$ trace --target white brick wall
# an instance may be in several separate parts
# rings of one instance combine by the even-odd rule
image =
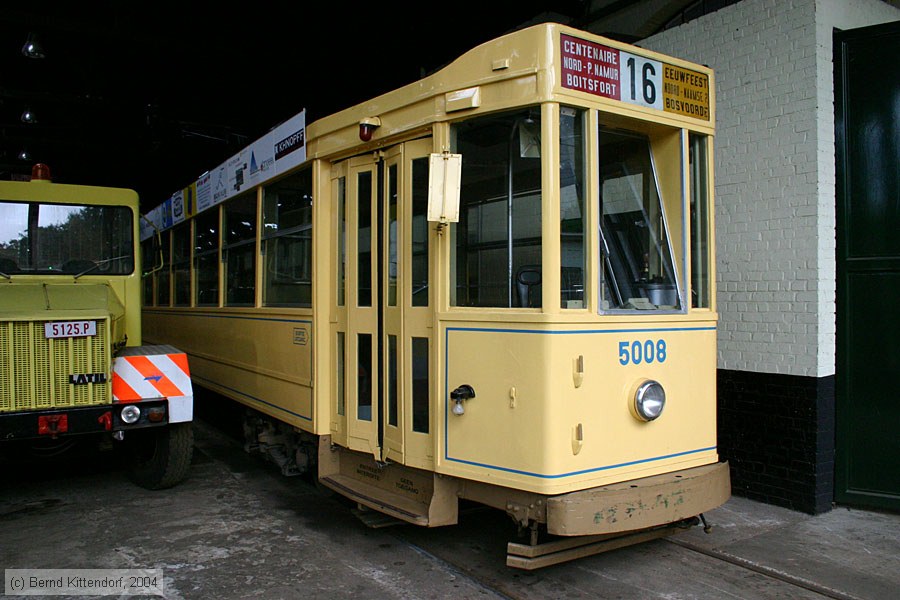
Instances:
[[[822,377],[835,373],[835,199],[832,34],[835,27],[847,29],[900,19],[900,11],[879,0],[745,0],[643,41],[641,46],[711,66],[716,72],[717,114],[716,167],[718,306],[720,314],[719,367],[725,369]]]

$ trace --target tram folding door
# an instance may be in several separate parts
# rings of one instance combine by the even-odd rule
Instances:
[[[337,206],[334,222],[336,246],[336,292],[334,296],[333,319],[336,366],[332,387],[332,429],[334,441],[351,449],[371,454],[378,460],[387,460],[421,468],[433,468],[433,406],[434,390],[432,339],[433,320],[431,275],[433,258],[431,232],[427,221],[428,159],[432,146],[430,138],[402,144],[379,153],[348,159],[333,168],[333,189]]]

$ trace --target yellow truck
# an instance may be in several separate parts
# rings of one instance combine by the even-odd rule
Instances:
[[[30,181],[0,181],[0,455],[19,455],[19,450],[63,450],[75,440],[91,436],[106,447],[112,438],[117,451],[126,453],[129,472],[136,484],[152,489],[168,488],[183,480],[189,470],[193,444],[193,395],[186,355],[171,346],[141,346],[141,273],[138,195],[132,190],[52,183],[47,165],[35,165]]]

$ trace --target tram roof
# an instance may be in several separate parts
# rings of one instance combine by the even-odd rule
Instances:
[[[560,35],[589,42],[589,49],[607,48],[635,55],[706,76],[711,89],[713,72],[709,67],[665,55],[556,23],[542,23],[497,37],[471,49],[441,69],[417,81],[315,121],[309,125],[310,156],[329,156],[343,144],[348,148],[357,148],[360,144],[355,130],[363,118],[379,117],[382,122],[373,142],[435,122],[455,119],[470,112],[465,101],[460,101],[455,108],[451,106],[451,95],[476,88],[487,89],[490,85],[505,81],[518,80],[513,95],[503,98],[481,96],[478,112],[488,112],[505,108],[568,98],[575,103],[583,104],[585,100],[599,100],[610,105],[621,103],[586,91],[567,89],[561,84],[558,72],[563,71]],[[686,119],[689,127],[708,129],[714,121],[714,113],[708,119]],[[393,114],[405,114],[409,108],[424,105],[415,116],[391,120]],[[314,147],[330,137],[332,142],[322,149]]]
[[[427,132],[432,123],[555,100],[575,105],[597,104],[620,114],[682,126],[712,134],[714,129],[713,72],[708,67],[654,52],[556,23],[543,23],[503,35],[471,49],[442,68],[417,81],[307,124],[304,110],[276,127],[240,152],[166,200],[147,214],[150,222],[161,231],[219,203],[291,171],[316,157],[335,159],[378,149],[403,137]],[[634,57],[685,78],[699,77],[697,86],[685,85],[699,95],[706,89],[706,117],[698,119],[686,113],[652,108],[644,104],[619,100],[602,85],[621,86],[628,70],[619,63]],[[370,141],[363,143],[359,136],[360,122],[380,122]],[[235,178],[227,169],[238,169],[242,164],[250,171],[251,177]],[[142,223],[141,240],[153,236],[153,226]],[[204,193],[213,198],[211,203],[201,206]],[[302,156],[289,152],[302,143]],[[274,167],[269,175],[256,175],[267,167]],[[226,190],[221,198],[214,197],[214,189]],[[194,211],[184,209],[192,201],[196,203]],[[576,79],[564,82],[567,73]]]

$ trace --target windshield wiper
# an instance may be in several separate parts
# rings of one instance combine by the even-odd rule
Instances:
[[[103,265],[116,260],[126,259],[131,257],[130,253],[129,255],[124,255],[101,260],[96,262],[90,267],[74,275],[74,280],[94,270]]]

